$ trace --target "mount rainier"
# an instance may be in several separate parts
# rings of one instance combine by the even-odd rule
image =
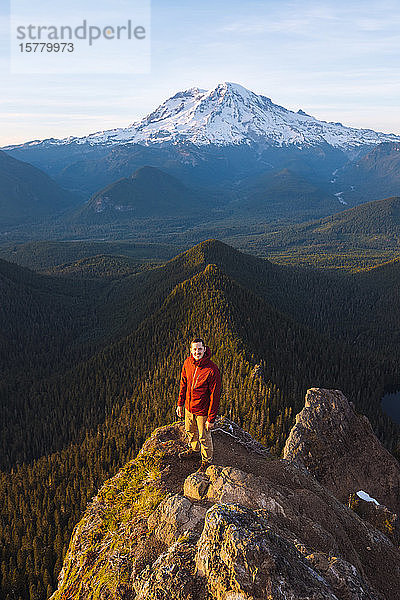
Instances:
[[[353,151],[361,146],[400,141],[400,135],[380,133],[369,129],[358,129],[344,126],[340,123],[320,121],[302,111],[294,112],[276,104],[263,95],[258,95],[237,84],[224,82],[207,91],[196,87],[179,92],[164,102],[154,111],[139,121],[127,127],[98,132],[82,137],[71,136],[61,140],[53,139],[29,142],[18,146],[83,144],[112,146],[123,144],[138,144],[147,145],[173,143],[190,143],[197,146],[212,145],[224,146],[241,144],[282,147],[291,145],[299,148],[326,144],[345,151]],[[17,147],[9,146],[6,150]]]

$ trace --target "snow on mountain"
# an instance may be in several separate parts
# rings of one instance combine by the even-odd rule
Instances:
[[[147,145],[166,143],[190,142],[198,146],[213,144],[219,145],[256,144],[272,146],[287,146],[294,145],[298,147],[319,145],[325,143],[347,150],[366,144],[376,144],[386,141],[400,141],[400,135],[379,133],[372,130],[346,127],[339,123],[320,121],[300,110],[296,113],[274,103],[267,97],[253,93],[240,85],[232,83],[223,83],[210,90],[194,88],[179,92],[159,106],[154,112],[128,127],[99,132],[83,137],[69,137],[62,140],[47,140],[33,143],[45,143],[49,145],[68,144],[72,143],[96,145],[117,145],[123,143],[137,143]]]

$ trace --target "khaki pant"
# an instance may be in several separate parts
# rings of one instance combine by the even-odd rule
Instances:
[[[211,432],[206,429],[205,424],[207,420],[207,416],[194,415],[187,410],[185,410],[185,430],[187,434],[189,446],[195,451],[201,450],[201,457],[204,462],[212,462],[213,456],[213,444],[211,434]]]

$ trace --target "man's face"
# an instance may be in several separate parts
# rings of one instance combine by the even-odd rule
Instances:
[[[200,342],[195,342],[191,344],[191,353],[193,357],[195,360],[199,360],[203,357],[205,352],[205,348],[203,344]]]

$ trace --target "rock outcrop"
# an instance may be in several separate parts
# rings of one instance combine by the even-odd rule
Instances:
[[[308,565],[307,561],[295,547],[281,536],[277,535],[269,523],[267,511],[253,511],[238,505],[215,505],[207,512],[203,533],[197,545],[197,552],[195,557],[197,572],[206,578],[211,597],[220,600],[229,598],[233,600],[278,598],[288,600],[299,600],[303,598],[312,598],[316,600],[336,600],[336,596],[318,572]]]
[[[196,473],[197,461],[179,462],[178,454],[186,445],[182,424],[178,423],[156,430],[146,442],[138,456],[102,487],[87,509],[83,519],[75,528],[53,600],[371,600],[398,600],[400,596],[400,554],[396,539],[366,520],[341,501],[302,465],[293,461],[277,459],[236,425],[226,419],[220,419],[214,432],[215,462],[204,474]]]
[[[195,504],[186,497],[176,494],[163,500],[147,520],[149,530],[161,541],[167,545],[169,545],[178,540],[185,531],[201,532],[204,522],[205,515],[207,510],[206,507]]]
[[[400,521],[399,516],[391,511],[386,507],[377,503],[377,501],[374,501],[363,499],[362,490],[356,494],[352,494],[349,499],[349,506],[362,518],[370,523],[375,527],[381,531],[392,540],[395,546],[400,547]]]
[[[292,429],[285,445],[284,458],[303,466],[343,502],[347,502],[350,495],[364,489],[381,504],[398,514],[400,513],[400,465],[396,460],[382,445],[374,434],[367,416],[357,414],[341,391],[312,388],[307,391],[304,408],[296,417],[296,423]]]

